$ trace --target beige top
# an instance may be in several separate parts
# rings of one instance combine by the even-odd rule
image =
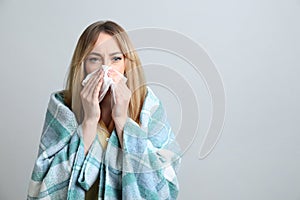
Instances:
[[[97,127],[97,132],[98,138],[104,150],[105,149],[106,149],[108,141],[112,131],[114,124],[112,121],[109,125],[109,128],[106,127],[105,123],[101,120]]]

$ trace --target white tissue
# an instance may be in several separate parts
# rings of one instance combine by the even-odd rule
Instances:
[[[102,86],[100,90],[99,102],[101,102],[106,94],[110,87],[111,86],[112,86],[111,89],[112,89],[114,104],[116,101],[114,91],[114,87],[113,87],[115,83],[114,82],[112,78],[107,76],[109,69],[110,69],[114,70],[119,76],[121,76],[122,79],[125,83],[127,80],[127,78],[122,75],[124,74],[122,74],[116,70],[115,71],[111,66],[103,65],[102,66],[102,67],[98,69],[87,75],[83,81],[82,82],[82,86],[85,86],[89,79],[97,72],[102,68],[104,71],[103,81]]]

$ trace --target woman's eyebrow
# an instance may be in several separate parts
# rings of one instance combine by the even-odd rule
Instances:
[[[109,54],[111,56],[118,54],[123,54],[120,52],[114,52]]]
[[[95,55],[101,57],[103,56],[99,53],[95,52],[92,52],[88,55]],[[120,52],[112,52],[114,53],[110,53],[109,56],[118,55],[116,54],[120,54],[124,55]]]
[[[101,54],[94,52],[92,52],[88,55],[95,55],[101,57],[102,57]]]

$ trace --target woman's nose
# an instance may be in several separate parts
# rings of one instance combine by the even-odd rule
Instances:
[[[106,57],[104,60],[104,65],[110,66],[111,63],[109,57]]]

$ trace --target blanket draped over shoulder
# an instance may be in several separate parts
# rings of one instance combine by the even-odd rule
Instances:
[[[99,178],[99,184],[98,199],[176,199],[178,194],[178,184],[176,174],[181,160],[179,147],[175,140],[175,137],[167,120],[166,113],[160,101],[149,87],[147,87],[147,94],[140,115],[140,125],[128,117],[123,130],[123,149],[121,149],[115,129],[111,134],[106,149],[103,148],[97,137],[86,155],[84,154],[84,150],[82,128],[77,122],[74,113],[64,104],[62,96],[60,92],[53,93],[50,98],[44,124],[39,147],[38,156],[35,163],[29,186],[27,199],[63,199],[76,200],[84,199],[86,191],[89,190],[97,178]]]

